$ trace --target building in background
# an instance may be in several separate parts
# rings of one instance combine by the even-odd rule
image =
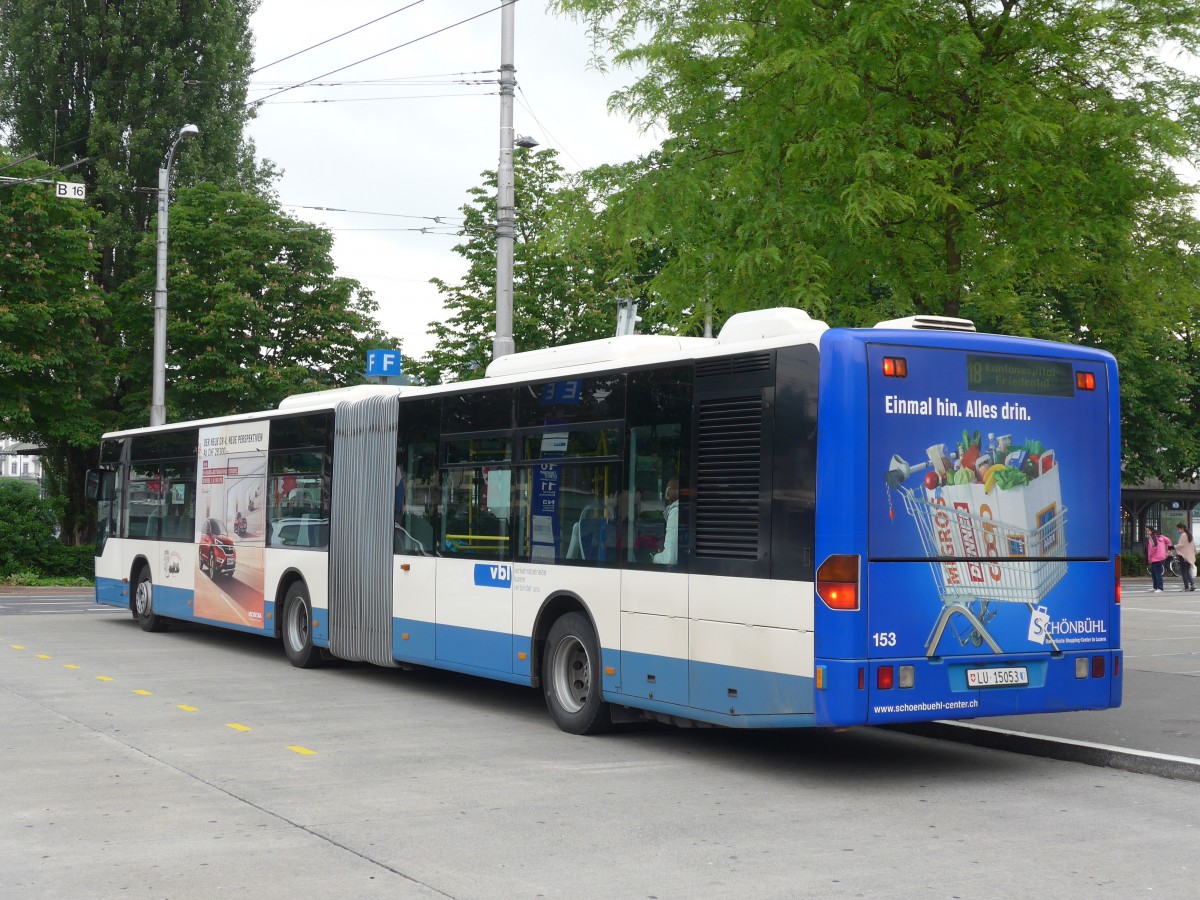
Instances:
[[[24,443],[5,437],[0,437],[0,476],[16,478],[42,484],[42,465],[39,448],[35,445]]]
[[[1140,550],[1152,525],[1174,539],[1175,535],[1175,524],[1184,522],[1195,536],[1200,528],[1200,481],[1182,482],[1167,486],[1157,480],[1150,479],[1136,484],[1122,484],[1122,545],[1129,550]]]

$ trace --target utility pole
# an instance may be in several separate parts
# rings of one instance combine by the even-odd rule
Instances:
[[[501,12],[502,33],[501,38],[500,95],[501,104],[500,125],[500,146],[497,182],[496,248],[497,252],[496,287],[496,329],[493,346],[493,359],[515,352],[513,333],[513,296],[515,217],[513,152],[514,144],[513,111],[515,81],[514,48],[514,9],[516,0],[503,4]]]
[[[167,262],[170,177],[177,148],[182,141],[199,133],[197,126],[193,124],[185,124],[179,131],[170,146],[158,174],[158,210],[156,232],[156,279],[153,314],[154,334],[152,361],[152,400],[150,414],[150,425],[166,424],[165,379],[167,341]]]

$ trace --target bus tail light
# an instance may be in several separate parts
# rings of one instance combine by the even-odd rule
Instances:
[[[1106,669],[1105,657],[1101,655],[1091,657],[1091,678],[1104,678]]]
[[[859,577],[860,557],[855,554],[851,555],[834,555],[829,557],[822,563],[817,572],[817,594],[829,608],[837,610],[859,610]]]
[[[894,687],[894,668],[890,665],[884,665],[877,668],[877,686],[879,689],[886,690]]]
[[[1115,554],[1114,559],[1115,583],[1115,604],[1120,606],[1121,600],[1121,582],[1122,572],[1121,557]]]

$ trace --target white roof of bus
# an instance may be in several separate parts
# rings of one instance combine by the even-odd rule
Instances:
[[[541,372],[552,378],[566,368],[581,374],[640,364],[707,357],[807,343],[817,343],[828,326],[796,308],[774,308],[734,314],[726,323],[716,339],[662,335],[628,335],[513,354],[495,360],[488,366],[486,379],[433,386],[397,386],[365,384],[289,396],[280,403],[277,409],[107,433],[106,438],[183,427],[198,427],[264,418],[277,411],[292,412],[307,410],[333,409],[343,401],[359,401],[379,395],[406,396],[442,393],[467,388],[482,389],[525,380]]]
[[[776,308],[734,314],[726,323],[716,339],[659,335],[629,335],[536,350],[502,357],[492,362],[487,369],[488,379],[514,375],[526,376],[540,372],[551,372],[567,368],[574,369],[611,368],[613,363],[630,364],[707,356],[788,344],[816,342],[828,326],[811,318],[802,309]]]

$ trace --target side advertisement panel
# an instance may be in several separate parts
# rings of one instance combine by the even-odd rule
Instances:
[[[197,492],[196,537],[197,548],[195,603],[195,617],[256,629],[264,629],[264,566],[266,480],[269,421],[228,423],[201,429]]]
[[[1098,589],[1094,569],[1108,559],[1114,498],[1108,497],[1110,450],[1105,366],[1097,361],[1002,355],[955,350],[877,344],[869,346],[870,464],[869,554],[875,576],[870,585],[870,654],[927,657],[985,652],[993,654],[1108,646],[1109,591]]]

